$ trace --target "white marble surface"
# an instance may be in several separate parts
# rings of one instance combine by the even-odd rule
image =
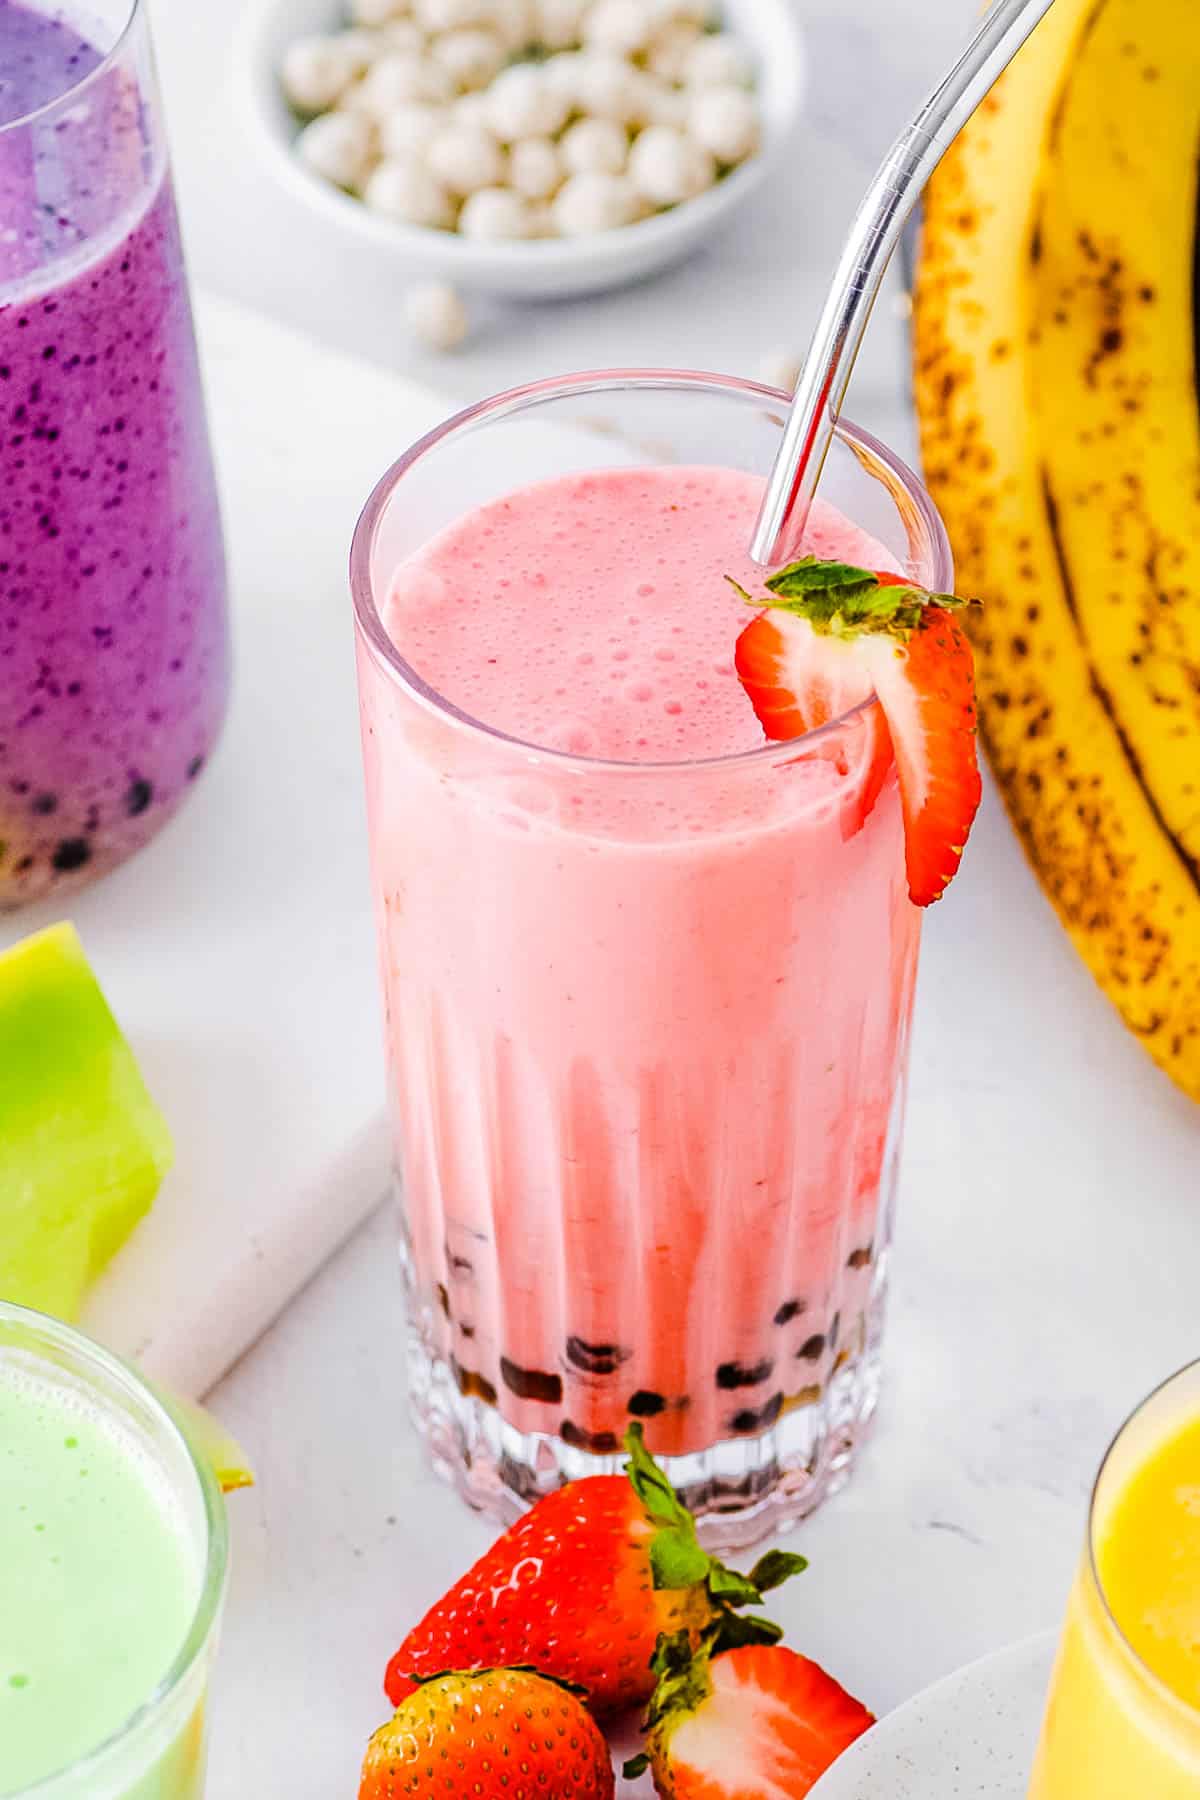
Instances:
[[[1055,1619],[1079,1539],[1088,1483],[1107,1436],[1126,1408],[1161,1375],[1196,1353],[1196,1265],[1200,1250],[1200,1117],[1150,1068],[1071,954],[989,792],[966,872],[929,921],[920,993],[885,1402],[876,1435],[852,1487],[800,1534],[814,1566],[780,1606],[800,1645],[828,1662],[881,1710],[962,1662]],[[313,1800],[353,1794],[360,1742],[384,1712],[377,1681],[397,1636],[489,1537],[425,1471],[403,1417],[397,1282],[388,1219],[380,1216],[343,1251],[218,1390],[215,1403],[255,1452],[261,1487],[235,1501],[236,1569],[215,1713],[213,1800],[268,1793]],[[805,0],[819,80],[794,171],[702,257],[655,285],[569,307],[489,310],[466,352],[439,365],[413,351],[399,325],[395,277],[319,242],[247,161],[222,93],[223,59],[237,0],[156,0],[187,225],[197,272],[207,283],[466,398],[521,377],[584,364],[661,360],[749,370],[765,345],[804,340],[839,229],[879,147],[962,30],[971,0]],[[903,439],[904,373],[896,322],[880,316],[854,407],[866,422]]]

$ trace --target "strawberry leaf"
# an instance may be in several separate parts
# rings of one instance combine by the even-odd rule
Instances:
[[[748,1577],[713,1560],[708,1573],[707,1584],[709,1595],[716,1602],[735,1607],[762,1604],[762,1592],[752,1576]]]
[[[625,1761],[622,1767],[623,1777],[627,1780],[635,1780],[649,1769],[651,1760],[648,1754],[644,1751]]]
[[[730,577],[731,584],[749,605],[786,611],[806,619],[817,634],[846,638],[881,632],[905,641],[919,629],[930,607],[954,610],[973,604],[949,594],[931,594],[918,585],[851,565],[808,556],[774,573],[766,581],[768,594],[756,599]]]
[[[766,1553],[754,1566],[750,1573],[749,1582],[762,1594],[779,1587],[795,1575],[804,1572],[809,1565],[804,1555],[775,1549]]]
[[[704,1646],[710,1655],[750,1645],[772,1645],[778,1643],[784,1635],[783,1628],[773,1621],[757,1615],[726,1613],[718,1619],[705,1635]]]
[[[650,1559],[655,1589],[686,1589],[703,1584],[709,1572],[710,1559],[697,1540],[694,1526],[689,1519],[687,1531],[680,1527],[659,1530],[651,1544]]]

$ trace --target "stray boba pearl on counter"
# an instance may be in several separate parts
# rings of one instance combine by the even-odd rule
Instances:
[[[494,242],[582,236],[636,225],[639,220],[696,199],[761,148],[763,121],[751,52],[723,23],[719,0],[345,0],[344,29],[300,37],[285,51],[278,74],[282,91],[298,121],[294,153],[310,172],[397,223]]]
[[[432,281],[412,287],[404,299],[404,316],[410,330],[417,339],[429,348],[441,352],[448,352],[460,347],[468,335],[469,323],[467,311],[462,298],[452,286],[441,282]]]

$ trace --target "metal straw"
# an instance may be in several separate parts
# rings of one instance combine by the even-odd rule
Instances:
[[[776,567],[795,558],[840,414],[852,371],[886,269],[920,193],[956,135],[1052,5],[1054,0],[994,0],[968,49],[892,147],[863,199],[803,367],[749,551],[758,564]]]

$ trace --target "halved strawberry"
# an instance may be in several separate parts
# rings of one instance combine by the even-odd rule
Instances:
[[[734,656],[738,674],[768,738],[785,742],[829,723],[876,694],[888,728],[874,748],[865,783],[864,816],[879,794],[891,753],[895,758],[904,819],[909,892],[914,903],[924,907],[939,898],[956,872],[982,794],[977,757],[973,654],[954,612],[968,604],[950,595],[933,595],[902,577],[808,557],[772,575],[766,583],[769,593],[759,600],[738,588],[748,603],[764,609],[740,635]]]
[[[739,1613],[806,1566],[803,1556],[769,1551],[746,1576],[726,1568],[700,1546],[693,1519],[644,1445],[641,1427],[635,1423],[626,1439],[630,1461],[624,1475],[586,1477],[547,1495],[510,1528],[406,1636],[388,1665],[384,1688],[395,1706],[421,1682],[443,1670],[526,1666],[580,1688],[598,1714],[645,1702],[656,1688],[652,1662],[660,1637],[680,1633],[692,1643],[715,1621],[736,1620],[740,1632],[768,1642],[782,1635],[776,1625]]]
[[[873,1715],[813,1662],[781,1646],[747,1645],[712,1654],[707,1647],[693,1655],[684,1639],[664,1640],[657,1659],[661,1680],[650,1711],[646,1754],[625,1765],[626,1776],[636,1776],[648,1765],[662,1800],[796,1800],[807,1794],[843,1751],[874,1723]]]

